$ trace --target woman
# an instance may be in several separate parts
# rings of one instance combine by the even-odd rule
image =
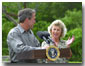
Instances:
[[[62,21],[60,20],[56,20],[52,22],[52,23],[48,28],[48,32],[50,33],[50,37],[51,37],[54,43],[54,44],[50,42],[51,46],[52,44],[59,48],[69,48],[71,43],[74,41],[74,35],[71,39],[69,38],[66,42],[65,40],[61,40],[62,37],[64,37],[67,31],[66,27]],[[44,60],[46,63],[67,63],[67,58],[58,58],[56,61]],[[48,44],[44,41],[43,43],[42,41],[42,47],[48,47],[50,45]]]

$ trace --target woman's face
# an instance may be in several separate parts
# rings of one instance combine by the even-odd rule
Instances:
[[[62,30],[61,29],[59,26],[55,26],[55,24],[52,28],[51,33],[52,37],[56,39],[59,39],[61,35]]]

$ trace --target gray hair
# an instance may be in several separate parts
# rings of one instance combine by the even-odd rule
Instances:
[[[24,21],[26,18],[31,19],[32,18],[32,14],[36,12],[35,11],[34,9],[26,8],[21,10],[18,12],[18,19],[20,23],[24,22]]]
[[[51,31],[53,26],[56,25],[54,26],[59,26],[61,29],[62,30],[61,37],[64,37],[67,31],[67,29],[64,23],[60,20],[57,20],[53,21],[51,25],[48,27],[48,31],[50,34],[51,36]]]

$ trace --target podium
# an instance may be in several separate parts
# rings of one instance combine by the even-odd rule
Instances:
[[[47,58],[46,55],[46,49],[40,49],[36,50],[26,51],[22,53],[18,53],[17,56],[18,61],[19,60],[23,60],[36,59],[46,59]],[[59,55],[60,59],[62,57],[70,57],[70,48],[61,48],[59,49],[60,53],[60,57]]]

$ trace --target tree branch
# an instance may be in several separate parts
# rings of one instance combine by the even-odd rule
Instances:
[[[10,15],[6,14],[5,13],[6,17],[7,18],[16,25],[17,25],[17,23],[14,19],[14,17],[13,19]]]
[[[13,16],[17,18],[18,16],[15,14],[6,12],[8,13],[5,13],[11,16]]]
[[[5,6],[2,7],[2,12],[5,14],[7,19],[8,19],[16,25],[17,25],[17,22],[13,19],[15,18],[13,18],[9,15],[8,14],[5,8]]]
[[[26,8],[26,4],[28,3],[24,2],[23,5],[24,3],[24,8]]]

